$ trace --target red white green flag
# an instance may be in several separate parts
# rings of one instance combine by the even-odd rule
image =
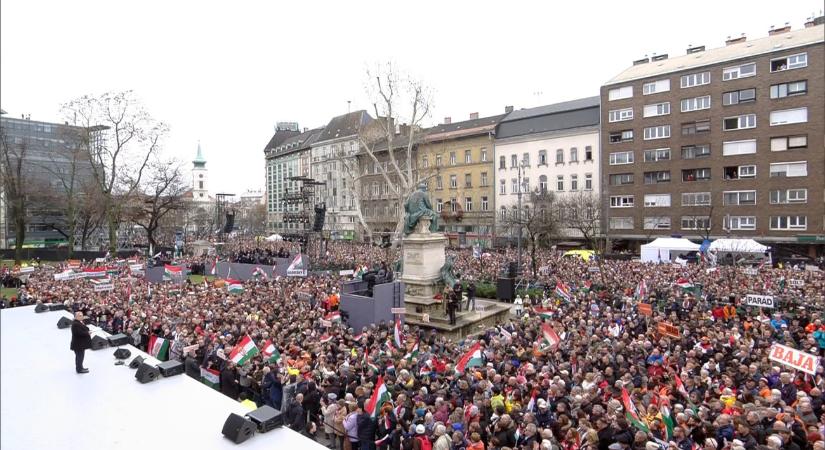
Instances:
[[[679,287],[683,289],[690,289],[694,287],[693,283],[691,283],[688,279],[681,277],[677,279],[675,284]]]
[[[233,349],[229,355],[229,359],[239,365],[242,365],[249,361],[252,357],[258,354],[259,350],[252,340],[248,335],[244,335],[237,345]]]
[[[645,432],[649,432],[649,428],[646,423],[642,421],[639,417],[638,412],[635,407],[630,398],[629,394],[623,386],[622,391],[622,402],[626,412],[626,417],[629,422],[634,426],[640,430]]]
[[[373,418],[377,416],[377,413],[385,402],[390,400],[391,397],[384,383],[382,376],[379,376],[375,387],[369,400],[365,406],[365,410]]]
[[[456,365],[455,369],[456,373],[461,374],[469,367],[481,366],[483,363],[483,356],[480,343],[477,342],[462,356]]]
[[[279,352],[271,340],[266,340],[263,345],[262,355],[264,359],[271,363],[275,363],[280,360],[281,356]]]
[[[173,277],[177,276],[181,276],[183,272],[182,273],[183,268],[180,266],[164,265],[164,274],[167,276]]]
[[[546,323],[542,323],[542,337],[544,346],[554,349],[558,346],[561,340],[557,333],[555,331],[550,325]]]
[[[169,342],[165,339],[156,335],[152,335],[149,339],[148,346],[148,353],[159,360],[164,361],[167,359],[168,352],[169,348]]]
[[[559,281],[557,283],[555,291],[557,295],[567,302],[571,302],[573,298],[572,293],[571,295],[570,289],[566,284]]]

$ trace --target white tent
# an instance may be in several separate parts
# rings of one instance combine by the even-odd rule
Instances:
[[[767,251],[768,247],[757,242],[752,239],[717,239],[710,244],[709,250],[715,251],[718,253],[763,253]]]
[[[266,238],[266,241],[271,242],[275,241],[279,241],[283,240],[283,237],[281,235],[277,234],[273,234]]]
[[[647,244],[641,246],[641,262],[667,262],[671,261],[671,253],[672,251],[674,260],[679,254],[699,251],[700,245],[683,238],[658,238]]]

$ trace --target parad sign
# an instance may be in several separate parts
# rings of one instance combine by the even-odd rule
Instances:
[[[745,301],[746,305],[751,306],[770,308],[775,308],[774,300],[773,296],[750,294],[746,294]]]
[[[817,356],[789,347],[776,343],[771,347],[770,354],[770,359],[787,366],[815,376],[820,360]]]

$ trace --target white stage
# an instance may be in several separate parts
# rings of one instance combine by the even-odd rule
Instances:
[[[66,311],[35,314],[33,306],[0,310],[0,448],[5,450],[74,449],[163,449],[172,448],[205,450],[242,448],[250,450],[267,448],[322,449],[327,448],[285,427],[263,434],[256,434],[239,447],[221,434],[224,421],[231,412],[243,415],[248,411],[236,402],[184,374],[141,385],[134,377],[136,370],[128,369],[128,363],[135,355],[148,356],[128,345],[132,355],[123,366],[115,366],[114,348],[86,352],[84,365],[91,370],[89,374],[77,374],[74,369],[74,353],[69,350],[71,335],[70,329],[59,330],[55,325],[61,316],[72,316]]]

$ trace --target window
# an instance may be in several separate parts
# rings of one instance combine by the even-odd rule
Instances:
[[[682,76],[680,80],[681,84],[681,88],[688,88],[701,85],[705,85],[710,83],[710,71],[705,72],[690,74]]]
[[[450,175],[450,188],[453,189],[457,188],[457,175]]]
[[[456,198],[451,198],[450,201],[450,206],[451,212],[457,212],[458,208],[458,203]]]
[[[587,191],[591,191],[593,189],[592,180],[592,174],[587,173],[589,174],[585,174],[585,188],[583,188]]]
[[[507,211],[505,206],[501,206],[499,215],[501,220],[506,220],[507,218]]]
[[[656,216],[652,217],[644,217],[643,225],[646,230],[669,229],[671,228],[671,218],[668,216]]]
[[[633,142],[633,130],[621,130],[623,131],[609,132],[609,142],[612,143]]]
[[[671,175],[670,171],[651,171],[649,172],[644,172],[644,184],[670,183],[671,179]]]
[[[687,112],[706,109],[709,109],[711,105],[711,97],[708,95],[703,96],[681,100],[681,112]]]
[[[531,189],[530,188],[530,182],[529,178],[526,177],[522,179],[522,187],[523,191],[521,192],[527,192],[529,193]]]
[[[795,216],[770,216],[770,230],[807,230],[807,217],[805,216],[793,215]]]
[[[756,190],[750,190],[748,191],[723,191],[723,205],[727,205],[731,206],[736,205],[756,205]]]
[[[793,109],[776,111],[772,111],[770,114],[770,126],[784,125],[788,124],[801,123],[807,122],[807,107]]]
[[[683,135],[691,135],[709,132],[710,130],[710,120],[708,119],[693,122],[683,123],[681,131]]]
[[[488,182],[488,173],[486,172],[482,172],[480,175],[480,179],[481,187],[486,187],[489,185]]]
[[[682,159],[696,159],[708,157],[711,155],[710,144],[702,144],[700,145],[696,145],[682,146],[681,151]]]
[[[771,72],[775,72],[800,68],[807,66],[807,53],[800,53],[784,57],[772,59],[770,63]]]
[[[739,66],[724,68],[723,71],[723,81],[735,80],[736,79],[748,77],[756,75],[756,63],[747,63]]]
[[[563,164],[564,162],[564,153],[563,149],[557,149],[556,152],[556,164]]]
[[[697,192],[695,193],[682,193],[682,199],[681,197],[682,206],[711,206],[711,196],[710,192]]]
[[[610,217],[609,222],[610,229],[634,229],[633,217]]]
[[[644,207],[671,207],[671,194],[646,194],[644,197]]]
[[[465,174],[465,187],[470,188],[468,187],[472,187],[472,175],[470,174]]]
[[[466,212],[470,212],[473,210],[473,206],[472,197],[466,197],[465,200],[465,204],[464,209]]]
[[[609,165],[615,165],[632,164],[634,161],[634,155],[632,151],[628,151],[624,152],[617,152],[609,154]]]
[[[519,191],[518,179],[517,178],[513,178],[511,181],[511,192],[515,194],[516,193],[520,192]]]
[[[564,176],[562,175],[558,175],[557,178],[557,191],[564,191]]]
[[[546,175],[540,175],[539,180],[539,188],[540,192],[545,193],[547,192],[548,186],[548,180]]]
[[[633,108],[623,108],[625,109],[611,110],[609,112],[609,122],[617,122],[631,120],[633,119]]]
[[[798,135],[796,136],[792,136],[772,137],[770,143],[771,147],[771,151],[783,151],[807,148],[807,135]]]
[[[724,218],[723,225],[724,229],[735,230],[756,230],[756,216],[730,216]]]
[[[634,183],[634,175],[631,173],[624,173],[622,174],[613,174],[609,175],[609,184],[612,186],[630,185]]]
[[[443,181],[441,176],[437,176],[436,179],[436,190],[440,190],[443,189]]]
[[[624,196],[610,196],[610,208],[630,208],[634,207],[634,195],[626,195]]]
[[[756,98],[756,92],[755,88],[749,88],[735,91],[731,91],[723,93],[723,105],[726,106],[734,105],[742,103],[753,102]]]
[[[781,190],[774,190],[770,191],[770,204],[782,204],[803,203],[807,203],[807,189],[783,189]]]
[[[422,167],[424,168],[428,168],[429,166],[429,160],[427,155],[424,155],[422,158]]]
[[[487,162],[488,160],[488,156],[487,149],[485,148],[481,148],[480,153],[480,158],[481,162]]]
[[[681,229],[686,230],[709,230],[711,222],[709,216],[683,216],[681,219]]]
[[[506,193],[506,180],[502,179],[500,181],[499,188],[499,192],[501,195],[505,195]]]
[[[723,156],[729,156],[749,154],[755,154],[757,150],[756,139],[750,140],[734,141],[724,142],[722,152]]]
[[[773,99],[799,95],[803,95],[807,93],[807,81],[805,80],[785,83],[770,86],[770,98]]]
[[[644,106],[643,111],[643,117],[652,117],[666,115],[670,114],[670,102],[663,102]]]
[[[442,155],[440,154],[436,156],[436,167],[441,167],[442,165]]]
[[[499,169],[505,169],[506,167],[506,160],[505,156],[500,156],[499,161]]]
[[[572,147],[570,150],[570,162],[573,163],[577,163],[578,161],[578,151],[576,147]]]
[[[522,162],[523,166],[528,167],[530,166],[530,157],[529,153],[523,153],[522,158]]]
[[[442,199],[438,198],[437,200],[436,198],[436,212],[442,212],[443,208],[443,203]]]
[[[577,191],[578,189],[578,175],[574,174],[572,175],[571,176],[571,186],[570,190],[573,191]]]
[[[457,162],[456,157],[456,153],[454,152],[450,152],[450,165],[456,165]]]
[[[608,90],[608,100],[611,101],[629,98],[633,97],[633,86],[627,86],[623,87]]]
[[[590,146],[586,146],[585,149],[585,161],[592,161],[592,147]]]
[[[705,181],[710,180],[711,174],[711,168],[699,168],[697,169],[686,169],[682,170],[682,181],[684,182]]]
[[[746,114],[743,115],[725,118],[723,120],[723,130],[728,131],[733,130],[755,128],[756,126],[756,114]]]
[[[203,181],[199,181],[198,184],[199,182],[199,189],[203,189]]]
[[[518,155],[514,154],[512,155],[511,156],[511,161],[510,168],[516,168],[518,165]]]
[[[541,166],[543,165],[547,165],[547,157],[546,150],[540,150],[538,154],[538,165]]]
[[[807,165],[805,161],[800,162],[774,163],[770,163],[770,177],[796,177],[807,176]]]
[[[465,150],[464,157],[464,162],[470,164],[468,163],[472,163],[472,154],[471,150]]]
[[[750,178],[755,178],[756,174],[756,165],[741,165],[739,166],[728,166],[723,168],[724,172],[724,180],[736,180]]]
[[[644,140],[650,140],[668,138],[671,136],[671,130],[670,125],[663,125],[659,126],[648,127],[644,128]]]
[[[643,86],[643,95],[649,95],[662,92],[666,92],[670,90],[670,79],[664,79],[646,83]]]
[[[659,149],[645,150],[644,153],[644,162],[652,162],[670,160],[671,158],[671,153],[670,148],[663,148]]]

